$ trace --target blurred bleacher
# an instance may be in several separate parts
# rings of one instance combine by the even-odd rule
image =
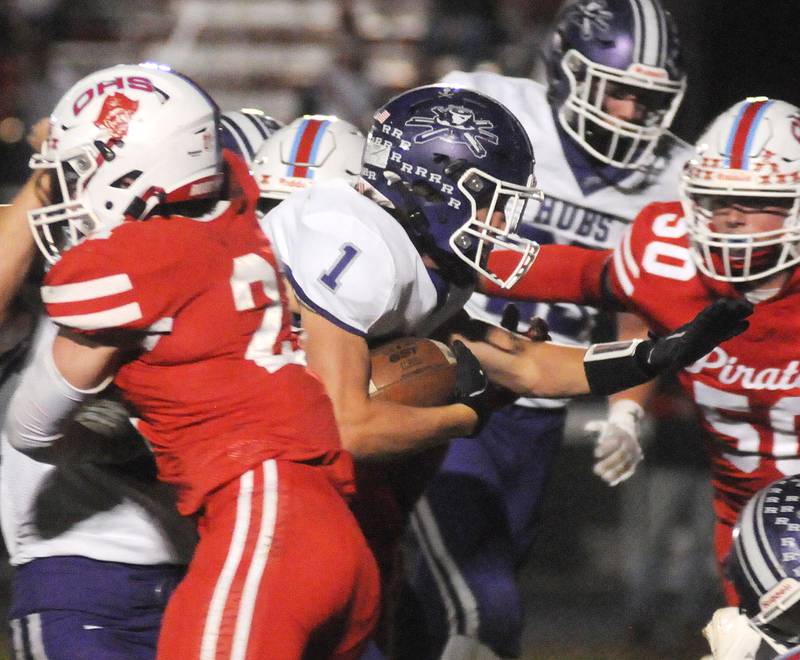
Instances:
[[[363,67],[358,73],[380,99],[418,82],[416,57],[427,27],[428,0],[355,0],[346,3],[333,0],[175,0],[171,2],[110,0],[92,5],[92,12],[86,13],[68,9],[52,46],[50,77],[59,81],[74,80],[102,66],[123,62],[151,60],[167,63],[201,83],[223,108],[258,107],[286,122],[306,109],[303,104],[339,63],[356,53]],[[74,11],[90,18],[79,22],[71,18]]]

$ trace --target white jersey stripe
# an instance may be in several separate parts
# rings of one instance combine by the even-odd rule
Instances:
[[[459,634],[477,638],[480,624],[477,601],[454,559],[448,551],[426,497],[422,496],[415,509],[414,520],[418,539],[424,537],[426,542],[421,545],[428,567],[437,579],[437,583],[444,599],[449,599],[445,582],[445,576],[453,588],[453,595],[457,600],[463,612],[463,630],[456,629],[458,622],[455,615],[455,609],[452,602],[448,611],[451,634]],[[441,575],[440,565],[445,575]]]
[[[235,523],[231,541],[226,559],[214,590],[207,615],[201,643],[200,660],[214,660],[217,656],[216,652],[222,619],[231,586],[238,568],[244,549],[250,524],[254,478],[254,472],[250,470],[241,476]]]
[[[108,328],[127,324],[143,317],[139,304],[134,302],[99,312],[77,315],[51,317],[56,324],[86,330],[92,330]]]
[[[274,535],[278,506],[278,482],[277,465],[275,459],[263,462],[262,468],[264,473],[264,487],[261,524],[250,566],[245,581],[235,628],[230,660],[245,660],[246,656],[253,616],[262,576],[267,563]]]
[[[43,302],[47,304],[79,302],[108,296],[126,292],[134,288],[127,274],[118,274],[111,276],[56,286],[42,286],[41,293]]]
[[[42,632],[41,617],[40,613],[34,613],[25,617],[27,625],[27,629],[29,644],[29,649],[30,655],[33,660],[47,660],[47,655],[45,649]]]
[[[623,264],[623,259],[619,247],[614,250],[613,259],[614,268],[616,276],[625,293],[628,297],[632,296],[634,287],[627,273]]]

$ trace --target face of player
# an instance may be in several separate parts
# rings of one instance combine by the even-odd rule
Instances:
[[[645,90],[637,87],[609,81],[606,83],[605,96],[603,102],[603,110],[617,119],[640,125],[646,125],[652,113],[660,113],[668,106],[669,100],[668,95],[663,93]]]
[[[493,228],[502,231],[506,229],[506,219],[504,211],[496,210],[492,213],[491,218],[488,218],[488,208],[481,208],[476,211],[476,217],[480,222],[489,224]],[[491,242],[486,242],[486,249],[481,253],[480,265],[485,268],[487,266],[489,256],[494,246]],[[503,208],[505,204],[497,204]]]
[[[713,231],[731,234],[750,234],[776,230],[781,228],[790,211],[792,200],[782,200],[778,198],[748,197],[727,197],[721,196],[713,200],[711,207],[711,227]]]
[[[707,203],[710,212],[709,227],[711,231],[734,236],[744,236],[780,230],[790,212],[794,200],[768,197],[715,196]],[[765,270],[773,264],[781,248],[780,244],[753,249],[752,266],[759,270]],[[784,281],[789,277],[789,271],[781,271],[771,278],[758,282],[758,287],[775,286],[777,282]],[[744,248],[740,250],[732,249],[729,257],[731,264],[734,268],[744,262],[747,253]]]

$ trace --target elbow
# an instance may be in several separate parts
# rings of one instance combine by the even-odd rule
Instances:
[[[14,449],[38,461],[49,463],[52,462],[52,447],[61,434],[45,435],[39,430],[27,424],[13,413],[9,415],[3,432],[10,446]]]

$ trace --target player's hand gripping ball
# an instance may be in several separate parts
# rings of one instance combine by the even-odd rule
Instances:
[[[421,407],[445,405],[453,402],[456,379],[456,359],[449,347],[435,340],[411,337],[405,337],[388,342],[370,351],[371,367],[371,376],[369,386],[370,397],[374,399]]]

